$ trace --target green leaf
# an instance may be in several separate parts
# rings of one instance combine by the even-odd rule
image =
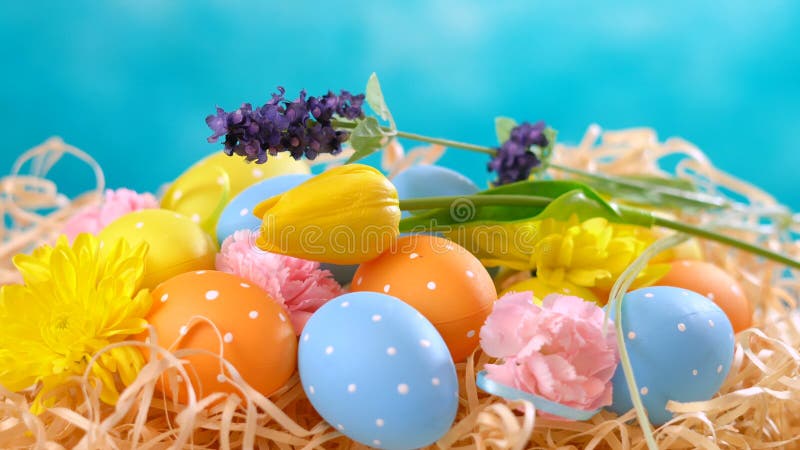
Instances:
[[[349,142],[355,153],[348,159],[347,164],[352,163],[364,158],[381,149],[387,143],[387,137],[376,118],[372,117],[368,117],[358,121],[357,125],[352,131],[349,138]]]
[[[652,226],[654,219],[648,212],[633,209],[607,202],[593,190],[584,184],[572,181],[545,180],[543,181],[524,181],[493,188],[476,195],[511,195],[544,197],[554,199],[546,206],[508,205],[495,205],[477,206],[466,198],[453,202],[450,208],[441,208],[401,220],[400,225],[401,232],[425,228],[437,231],[441,231],[467,225],[507,223],[511,222],[541,220],[548,218],[566,220],[576,214],[580,221],[601,216],[611,222],[647,226]],[[468,214],[455,210],[456,206],[460,208],[471,208]]]
[[[497,138],[498,144],[501,145],[509,139],[511,130],[518,125],[514,119],[500,116],[495,118],[495,130]]]
[[[379,81],[376,73],[372,73],[367,83],[365,96],[368,104],[373,111],[384,121],[389,121],[392,129],[396,128],[391,114],[385,101]]]

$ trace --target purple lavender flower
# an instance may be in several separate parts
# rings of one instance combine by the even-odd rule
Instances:
[[[534,124],[524,122],[512,129],[508,140],[504,142],[488,165],[488,169],[497,173],[498,177],[494,183],[498,186],[528,179],[533,168],[542,163],[531,149],[533,145],[544,149],[549,143],[544,133],[546,126],[542,120]]]
[[[271,99],[262,106],[254,109],[251,104],[245,103],[237,109],[228,113],[218,107],[215,115],[208,116],[205,121],[213,133],[207,141],[214,144],[220,137],[225,136],[224,145],[226,154],[243,156],[246,160],[261,163],[266,162],[269,154],[273,156],[280,152],[289,152],[295,159],[306,158],[313,159],[321,153],[339,154],[341,146],[349,137],[349,132],[334,129],[332,121],[336,115],[350,120],[363,117],[362,106],[365,98],[364,94],[354,95],[344,90],[337,96],[331,92],[321,97],[306,97],[306,91],[302,90],[295,101],[286,101],[283,87],[278,87],[278,93],[273,93]]]

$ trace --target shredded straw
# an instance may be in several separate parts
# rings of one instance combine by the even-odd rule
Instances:
[[[186,406],[169,401],[155,385],[171,367],[188,381],[191,368],[180,362],[197,350],[170,351],[157,345],[157,336],[151,335],[151,343],[132,343],[162,356],[146,365],[135,382],[124,391],[115,407],[99,401],[99,392],[85,376],[62,388],[57,404],[37,417],[29,411],[34,392],[13,393],[0,388],[0,448],[117,448],[121,449],[204,448],[350,449],[361,448],[324,422],[310,405],[296,376],[268,399],[249,387],[219,354],[230,382],[240,389],[237,395],[212,394],[198,399],[189,394]],[[738,333],[732,368],[718,395],[705,402],[667,404],[676,418],[651,432],[655,443],[661,449],[692,449],[797,448],[800,444],[800,316],[795,309],[800,288],[794,272],[741,251],[702,241],[705,258],[723,268],[740,282],[754,309],[754,328]],[[561,165],[608,174],[664,174],[658,162],[668,155],[683,155],[674,172],[711,194],[731,194],[737,205],[729,211],[675,214],[678,220],[709,226],[795,257],[800,256],[800,245],[792,238],[800,229],[797,220],[770,195],[715,168],[700,150],[680,138],[660,142],[650,128],[604,132],[594,124],[577,147],[557,145],[553,161]],[[582,423],[538,418],[529,402],[507,402],[477,390],[474,377],[490,359],[478,350],[464,363],[456,365],[460,379],[460,406],[454,426],[431,448],[478,449],[647,449],[646,439],[634,410],[620,417],[605,411]],[[0,284],[20,282],[11,264],[12,256],[46,242],[53,242],[64,220],[80,208],[100,202],[104,185],[103,172],[89,155],[54,138],[22,155],[9,176],[3,178],[0,208],[6,219],[0,226]],[[46,178],[48,172],[65,153],[81,159],[93,169],[97,180],[93,190],[71,200],[60,194],[55,184]],[[383,158],[384,168],[394,173],[412,157],[395,148]],[[434,162],[444,149],[434,148],[414,154],[414,161]],[[626,290],[622,280],[617,288],[620,295]],[[186,382],[173,388],[189,389]],[[29,174],[21,171],[30,162]]]

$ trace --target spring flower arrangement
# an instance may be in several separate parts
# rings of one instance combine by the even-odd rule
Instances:
[[[794,447],[800,434],[800,316],[796,311],[799,259],[796,217],[762,191],[717,170],[699,149],[677,138],[661,143],[650,129],[604,132],[592,125],[578,146],[566,146],[547,123],[495,119],[496,146],[465,143],[400,131],[374,74],[362,95],[343,90],[314,97],[303,91],[292,101],[281,87],[261,107],[246,103],[231,111],[219,107],[206,119],[212,143],[222,142],[223,150],[197,162],[173,182],[162,197],[121,189],[104,191],[102,172],[88,155],[55,139],[24,154],[2,185],[3,230],[0,300],[0,431],[0,447],[95,448],[423,448],[727,448]],[[65,153],[77,156],[95,168],[97,188],[69,203],[46,178],[46,169]],[[445,148],[486,154],[492,181],[484,188],[434,162]],[[675,153],[684,155],[673,174],[663,171],[658,160]],[[382,167],[364,165],[363,158],[384,151]],[[406,155],[398,139],[424,144]],[[33,160],[31,176],[19,174],[27,160]]]

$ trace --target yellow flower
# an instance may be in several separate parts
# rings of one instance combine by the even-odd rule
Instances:
[[[444,234],[472,252],[487,266],[501,266],[520,271],[536,270],[539,278],[548,283],[558,285],[565,281],[583,287],[609,288],[630,263],[650,244],[657,239],[653,231],[643,227],[613,224],[602,218],[595,218],[580,222],[575,215],[567,221],[548,219],[537,221],[521,221],[502,224],[471,224],[458,227]],[[636,279],[635,287],[650,284],[665,274],[670,267],[665,264],[652,264]]]
[[[393,184],[377,170],[369,166],[357,164],[350,164],[331,169],[284,193],[265,200],[254,208],[253,214],[263,219],[260,234],[255,244],[263,250],[311,260],[339,264],[356,264],[375,258],[394,242],[399,234],[399,221],[401,216],[397,191]]]
[[[31,409],[37,414],[56,402],[50,392],[69,382],[72,377],[83,375],[91,358],[102,348],[145,330],[147,323],[144,318],[152,304],[149,291],[138,289],[143,273],[147,244],[133,248],[121,239],[101,251],[98,239],[90,234],[80,234],[71,248],[66,237],[61,236],[54,247],[44,245],[29,255],[17,255],[13,260],[24,280],[24,284],[3,286],[0,295],[0,384],[14,392],[33,387],[40,388]],[[118,397],[116,375],[124,385],[132,383],[144,363],[143,355],[137,348],[124,346],[112,349],[101,356],[91,367],[92,382],[102,381],[101,401],[114,405]]]

